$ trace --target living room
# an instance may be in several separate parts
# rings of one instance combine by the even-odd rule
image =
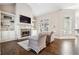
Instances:
[[[0,3],[0,39],[1,37],[0,42],[0,54],[3,55],[65,55],[63,54],[68,55],[75,55],[79,54],[78,49],[79,49],[78,46],[78,33],[79,29],[78,24],[79,12],[78,7],[79,5],[74,3]]]

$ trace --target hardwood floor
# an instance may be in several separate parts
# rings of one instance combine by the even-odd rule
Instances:
[[[59,40],[61,39],[56,39],[44,49],[37,55],[65,55],[63,54],[68,55],[74,55],[78,54],[79,49],[76,50],[75,43],[75,39],[65,39]],[[36,55],[36,54],[33,50],[27,51],[21,47],[16,43],[19,41],[10,41],[12,42],[1,43],[0,46],[1,51],[1,55]]]

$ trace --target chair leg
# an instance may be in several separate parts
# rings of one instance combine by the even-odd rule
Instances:
[[[33,49],[29,50],[34,53],[36,55],[38,55],[38,53],[36,53]]]

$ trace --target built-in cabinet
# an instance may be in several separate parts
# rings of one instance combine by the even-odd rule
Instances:
[[[14,18],[13,20],[14,16],[6,13],[1,13],[1,30],[4,31],[10,31],[14,30]]]
[[[49,24],[50,26],[49,21],[50,19],[45,17],[43,17],[45,18],[37,17],[36,24],[36,29],[40,32],[48,32],[49,30]]]
[[[43,19],[41,20],[40,21],[40,30],[41,32],[45,32],[46,31],[47,33],[49,26],[49,21],[48,23],[49,19]]]
[[[15,18],[14,14],[9,13],[1,11],[0,12],[0,29],[1,27],[0,32],[0,38],[1,36],[0,42],[4,42],[8,41],[15,40],[15,24],[14,26],[15,22],[15,20],[14,22]]]
[[[2,35],[1,40],[1,42],[12,41],[10,40],[15,40],[15,32],[13,31],[2,31],[1,37]]]

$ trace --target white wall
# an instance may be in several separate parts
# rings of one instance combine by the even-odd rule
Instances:
[[[16,6],[16,15],[15,26],[17,39],[20,39],[21,37],[21,31],[20,31],[22,26],[22,28],[25,28],[30,27],[31,29],[32,22],[28,27],[27,24],[21,24],[20,21],[19,16],[22,15],[32,18],[30,19],[33,20],[32,10],[27,4],[23,3],[17,3]]]
[[[60,36],[64,34],[63,31],[64,31],[63,26],[64,28],[63,24],[64,25],[63,21],[64,23],[64,17],[67,16],[71,17],[71,18],[73,22],[72,26],[73,26],[72,30],[74,30],[74,24],[75,24],[74,22],[75,18],[75,14],[74,10],[68,9],[69,10],[65,9],[64,10],[60,10],[53,12],[43,15],[36,17],[37,19],[37,23],[38,21],[37,26],[38,24],[37,28],[39,31],[40,26],[39,26],[38,22],[39,24],[39,20],[47,18],[48,20],[49,18],[49,31],[54,31],[55,33],[55,35]]]

